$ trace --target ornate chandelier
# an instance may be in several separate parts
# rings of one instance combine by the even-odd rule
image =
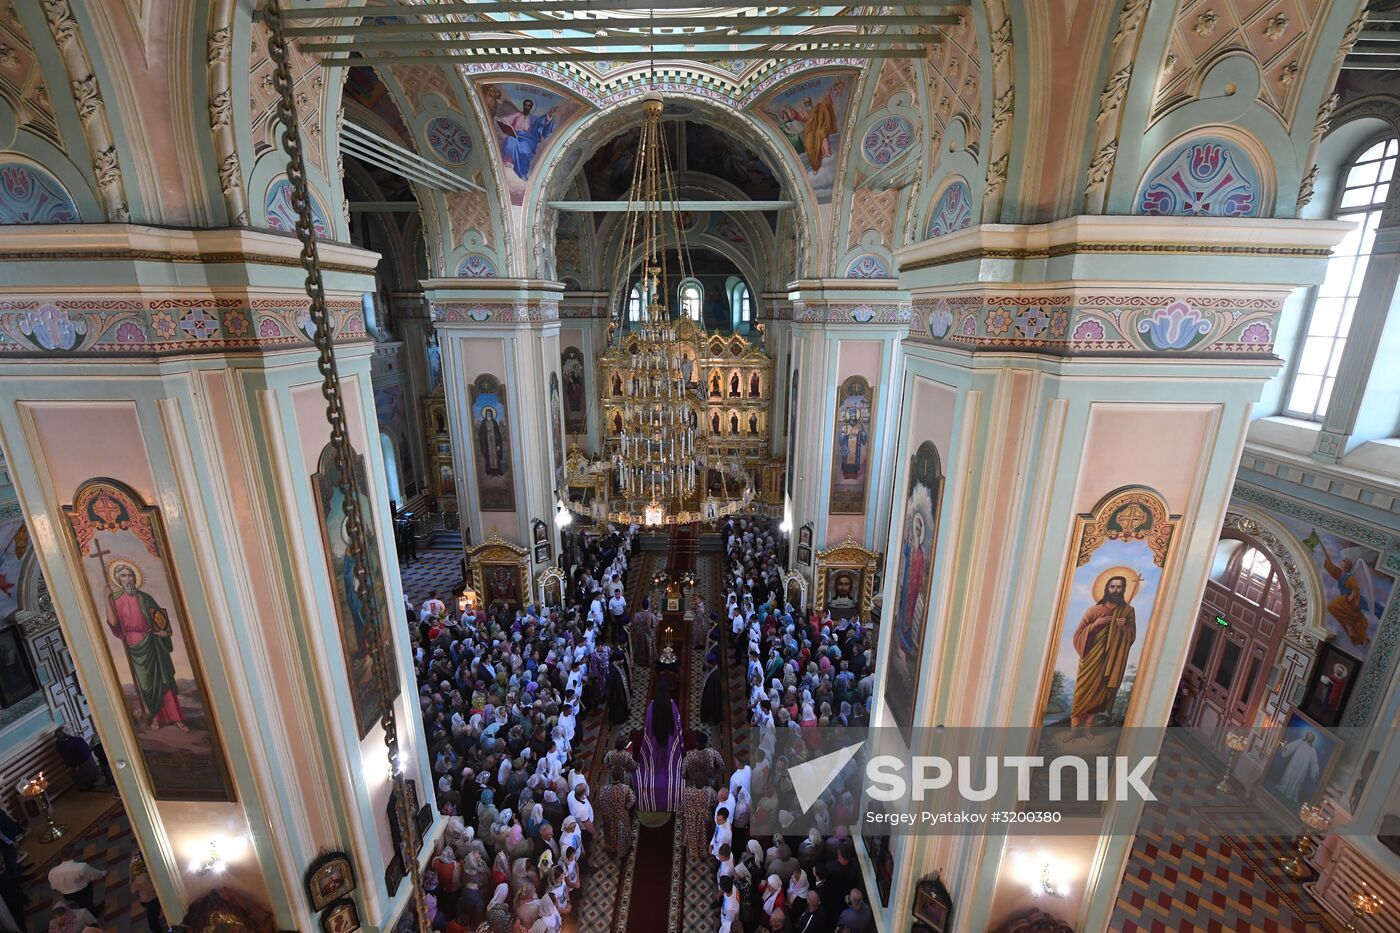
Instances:
[[[622,229],[622,243],[615,275],[625,323],[627,303],[632,300],[632,269],[641,269],[635,292],[641,304],[629,327],[614,325],[604,360],[613,380],[608,389],[609,424],[602,457],[589,460],[575,449],[568,459],[569,483],[598,490],[601,501],[562,503],[567,509],[584,517],[621,524],[670,525],[717,519],[748,507],[755,493],[738,459],[731,457],[710,438],[699,366],[705,331],[700,323],[683,313],[673,318],[669,301],[676,287],[693,275],[662,125],[663,100],[655,94],[643,99],[643,120]],[[667,270],[667,248],[674,248],[676,277]]]
[[[690,389],[687,362],[698,359],[698,330],[691,322],[672,319],[668,303],[671,287],[664,259],[668,228],[674,230],[682,280],[691,273],[661,121],[663,102],[658,95],[643,100],[643,120],[626,211],[618,280],[626,284],[631,267],[640,257],[642,318],[625,343],[629,364],[617,450],[613,453],[614,489],[624,512],[643,515],[645,525],[667,524],[667,518],[690,512],[703,475],[697,460],[704,430],[695,393]]]

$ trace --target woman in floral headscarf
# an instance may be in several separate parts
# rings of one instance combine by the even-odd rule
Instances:
[[[444,846],[442,850],[433,861],[431,866],[437,877],[439,889],[449,894],[454,894],[461,889],[463,878],[461,864],[457,861],[455,852],[451,846]]]
[[[485,922],[478,928],[477,933],[511,933],[514,923],[514,917],[509,904],[509,888],[507,884],[501,883],[496,886],[491,900],[487,905]]]

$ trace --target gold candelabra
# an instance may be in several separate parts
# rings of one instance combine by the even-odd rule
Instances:
[[[1217,792],[1223,794],[1232,792],[1233,786],[1232,773],[1237,757],[1248,747],[1248,737],[1242,734],[1231,732],[1225,738],[1225,745],[1229,749],[1229,753],[1225,769],[1221,779],[1215,788]]]
[[[1304,860],[1312,852],[1313,844],[1310,834],[1304,833],[1298,837],[1294,852],[1279,859],[1280,865],[1289,876],[1298,879],[1305,879],[1313,873]],[[1332,820],[1326,808],[1303,803],[1298,814],[1299,820],[1313,832],[1324,833],[1331,827]]]
[[[28,779],[20,787],[19,791],[22,796],[35,800],[42,805],[47,823],[46,827],[39,837],[40,842],[49,842],[62,838],[67,831],[67,826],[56,822],[54,818],[51,802],[47,794],[49,781],[41,770],[36,777]]]
[[[1377,916],[1384,907],[1384,901],[1377,895],[1368,891],[1366,882],[1361,882],[1361,890],[1351,894],[1348,900],[1353,912],[1344,928],[1347,931],[1354,931],[1358,929],[1356,922],[1363,916]]]

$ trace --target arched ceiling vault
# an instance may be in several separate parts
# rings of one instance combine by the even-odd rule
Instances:
[[[1362,0],[1299,0],[1282,13],[1263,1],[1213,4],[1203,0],[982,0],[917,8],[821,7],[812,13],[883,17],[890,32],[923,36],[915,58],[852,56],[810,62],[763,58],[723,61],[704,54],[721,22],[661,26],[673,49],[693,44],[696,55],[674,55],[662,64],[556,60],[591,47],[629,53],[646,41],[633,0],[618,0],[597,46],[561,25],[549,48],[467,63],[396,59],[388,50],[371,50],[402,119],[405,147],[477,184],[484,192],[419,192],[433,275],[455,275],[460,266],[518,278],[550,271],[539,244],[553,241],[554,219],[546,202],[574,193],[581,159],[636,120],[636,99],[653,88],[694,111],[694,119],[741,139],[772,168],[783,195],[799,203],[774,241],[782,276],[836,276],[866,256],[887,262],[904,245],[977,223],[1047,221],[1080,213],[1151,213],[1140,197],[1151,172],[1197,141],[1213,140],[1250,171],[1252,215],[1294,217],[1317,180],[1317,145],[1332,122],[1339,69],[1362,30]],[[277,227],[276,185],[285,168],[272,111],[265,28],[239,0],[146,0],[142,4],[0,1],[15,64],[0,84],[0,145],[7,157],[48,173],[82,220]],[[309,34],[295,41],[293,68],[312,187],[327,237],[345,237],[339,146],[345,68],[326,65]],[[562,104],[531,165],[506,164],[495,107],[512,102],[511,85]],[[354,27],[358,2],[314,1],[321,27]],[[750,8],[705,8],[678,15],[738,22]],[[828,104],[834,117],[826,133],[809,137],[807,119]],[[900,18],[922,12],[946,17],[906,26]],[[772,29],[830,29],[807,22]],[[427,37],[448,27],[427,19]],[[787,8],[752,8],[790,16]]]

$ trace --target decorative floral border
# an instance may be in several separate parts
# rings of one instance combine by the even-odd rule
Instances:
[[[911,338],[978,349],[1041,349],[1060,354],[1128,351],[1153,354],[1192,355],[1198,354],[1267,355],[1273,351],[1275,321],[1283,302],[1275,298],[1183,295],[1064,294],[961,295],[914,302]]]
[[[885,303],[835,303],[821,302],[809,303],[797,301],[792,304],[791,320],[798,323],[852,324],[856,325],[887,324],[908,325],[913,317],[912,305],[907,302]]]
[[[187,298],[161,299],[139,298],[15,299],[0,300],[0,356],[152,356],[274,349],[312,345],[313,328],[306,299]],[[367,339],[359,299],[328,299],[335,342]]]
[[[476,324],[533,323],[556,321],[561,317],[557,302],[469,302],[447,301],[431,303],[431,318],[434,323],[467,325]],[[571,314],[566,316],[586,316],[582,314]]]

